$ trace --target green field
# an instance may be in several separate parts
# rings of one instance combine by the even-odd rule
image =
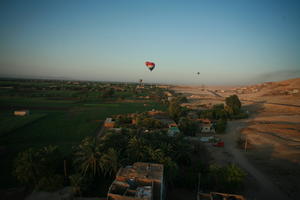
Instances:
[[[8,134],[13,131],[17,129],[21,128],[34,122],[41,118],[46,116],[46,114],[37,113],[26,116],[15,116],[11,113],[1,113],[0,116],[0,136],[5,136],[3,135]]]
[[[30,147],[40,147],[51,144],[58,145],[61,151],[66,154],[70,153],[73,146],[78,144],[84,137],[96,135],[101,126],[104,119],[112,115],[147,111],[153,109],[158,109],[165,110],[166,106],[160,104],[150,100],[145,104],[141,102],[134,102],[130,103],[126,102],[110,100],[103,100],[92,98],[83,102],[78,99],[70,100],[54,99],[49,99],[49,97],[32,97],[20,95],[15,91],[13,96],[3,91],[0,92],[0,106],[2,111],[0,114],[0,163],[1,167],[0,176],[0,188],[6,188],[13,187],[18,185],[13,177],[11,173],[13,168],[13,160],[16,156],[18,152]],[[30,110],[30,116],[20,117],[13,116],[13,110],[18,108]],[[69,97],[73,93],[68,90],[64,96],[62,91],[57,92],[49,91],[51,95],[55,94],[58,97]],[[130,96],[130,92],[126,95]],[[91,96],[95,96],[93,93]]]

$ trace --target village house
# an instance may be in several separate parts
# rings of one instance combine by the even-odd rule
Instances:
[[[136,89],[144,89],[144,85],[138,85],[137,84]]]
[[[107,128],[114,128],[115,124],[115,121],[111,118],[106,118],[105,122],[104,123],[104,127]]]
[[[128,166],[124,168],[120,168],[116,175],[115,179],[109,188],[107,196],[107,200],[164,200],[164,168],[162,164],[148,163],[140,162],[136,162],[132,166]]]
[[[148,115],[152,116],[159,115],[164,115],[165,113],[165,112],[158,110],[153,109],[150,111],[148,111]]]
[[[117,91],[124,91],[125,89],[121,87],[117,86],[112,86],[110,87]]]
[[[174,137],[176,135],[180,133],[180,131],[178,127],[177,126],[175,127],[169,127],[167,134],[168,132],[168,136]]]
[[[168,91],[164,92],[164,94],[168,97],[172,97],[173,96],[172,93],[171,93]]]
[[[175,98],[171,96],[166,99],[169,101],[171,101]]]
[[[14,110],[14,115],[17,116],[25,116],[29,115],[29,110],[16,110],[15,112]]]
[[[132,118],[131,124],[132,123],[134,125],[138,124],[137,123],[137,119],[136,118]]]
[[[157,88],[167,89],[171,86],[168,85],[156,85]]]
[[[200,122],[199,123],[199,129],[201,133],[215,133],[215,128],[214,124],[211,120],[207,119],[197,119],[196,121]]]

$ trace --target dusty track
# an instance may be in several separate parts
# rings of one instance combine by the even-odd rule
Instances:
[[[237,142],[236,142],[239,136],[239,130],[246,126],[247,122],[244,120],[240,120],[238,121],[233,121],[229,122],[227,127],[226,134],[222,136],[223,141],[224,139],[225,145],[224,150],[229,154],[233,162],[240,166],[242,168],[250,175],[256,180],[257,184],[259,190],[252,194],[249,194],[248,199],[272,199],[285,200],[289,200],[290,198],[280,191],[274,183],[263,173],[248,161],[244,154],[244,152],[236,147]],[[246,185],[247,187],[247,182]]]
[[[295,107],[299,108],[300,106],[300,105],[287,104],[277,103],[273,103],[264,101],[260,101],[248,100],[241,99],[242,102],[249,102],[259,104],[275,105],[286,106],[291,107]]]

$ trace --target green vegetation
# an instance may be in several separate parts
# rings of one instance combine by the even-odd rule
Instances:
[[[197,131],[198,126],[198,122],[197,124],[196,122],[189,119],[185,117],[181,117],[183,118],[180,118],[178,125],[179,125],[179,129],[185,134],[183,135],[191,136],[195,136],[196,131]]]
[[[209,166],[209,170],[208,174],[205,175],[208,177],[205,177],[207,182],[206,183],[209,187],[214,189],[214,191],[225,192],[237,192],[237,191],[242,189],[243,185],[244,179],[246,175],[244,171],[235,165],[231,164],[224,167],[221,167],[217,165],[213,165]]]
[[[36,189],[42,190],[51,191],[58,189],[63,186],[63,180],[62,176],[58,174],[59,166],[60,168],[61,155],[59,151],[57,146],[48,146],[38,149],[30,148],[23,152],[19,153],[15,160],[13,173],[19,181],[28,187],[32,187]]]
[[[248,114],[244,111],[241,108],[241,103],[237,95],[231,95],[225,99],[226,103],[226,105],[225,110],[226,110],[228,114],[231,119],[238,119],[247,118],[248,116]]]
[[[198,125],[187,116],[188,110],[179,105],[188,100],[179,94],[169,103],[163,89],[147,86],[142,89],[136,88],[136,84],[106,83],[67,81],[55,81],[19,80],[17,81],[0,81],[0,98],[1,108],[6,111],[0,115],[1,132],[0,139],[0,165],[2,165],[0,186],[3,188],[24,185],[30,189],[52,191],[62,186],[71,185],[78,196],[104,196],[116,173],[120,166],[130,165],[136,162],[153,162],[163,164],[167,184],[177,187],[187,188],[192,191],[196,188],[198,174],[200,171],[207,183],[207,190],[214,189],[220,189],[220,191],[233,191],[242,183],[244,175],[242,171],[235,166],[222,167],[209,167],[205,150],[201,149],[198,144],[192,144],[185,139],[184,135],[194,136]],[[216,120],[216,132],[223,132],[226,127],[226,119],[232,115],[225,109],[232,104],[228,103],[224,109],[224,105],[216,105],[213,109],[199,113],[200,116]],[[167,133],[167,125],[158,120],[153,118],[145,112],[153,109],[167,111],[172,118],[178,123],[182,133],[171,138]],[[97,135],[106,117],[116,117],[116,124],[122,128],[120,131],[107,131],[100,139]],[[30,115],[22,118],[17,118],[11,114],[14,109],[30,109]],[[216,188],[215,184],[225,184],[224,188]],[[232,106],[232,111],[237,117],[236,107]]]
[[[46,114],[33,114],[26,116],[15,116],[11,113],[5,113],[0,115],[0,136],[2,136],[6,134],[31,123],[46,116]]]
[[[137,122],[137,127],[147,129],[159,129],[164,127],[164,126],[161,121],[160,121],[156,119],[154,119],[148,116],[146,116],[142,114],[140,116],[139,114],[136,120]]]
[[[230,96],[225,99],[226,105],[225,110],[226,108],[226,110],[229,114],[230,115],[235,115],[239,113],[240,113],[241,105],[241,103],[237,95],[232,95]]]
[[[63,155],[68,155],[72,150],[72,146],[77,145],[84,138],[88,136],[95,136],[102,125],[104,119],[112,115],[130,113],[142,112],[154,109],[165,110],[166,106],[155,100],[155,91],[161,91],[157,88],[152,89],[148,86],[142,91],[137,91],[134,84],[127,85],[123,84],[114,84],[91,82],[52,81],[32,80],[4,80],[0,82],[0,105],[2,112],[0,116],[0,153],[1,157],[0,164],[2,169],[0,173],[1,178],[0,185],[1,188],[13,187],[18,185],[16,179],[12,177],[13,161],[19,152],[29,148],[40,148],[51,144],[57,146]],[[30,115],[22,117],[13,116],[13,111],[19,109],[26,109],[30,111]],[[115,88],[111,97],[103,99],[102,94],[107,88]],[[149,99],[139,98],[139,96],[151,96]],[[120,96],[127,97],[123,100],[120,100]]]
[[[180,117],[184,115],[184,108],[180,106],[180,99],[181,99],[179,96],[178,98],[172,99],[172,100],[169,104],[168,110],[170,117],[174,119],[174,121],[178,122]]]
[[[219,119],[218,121],[217,119],[216,126],[216,132],[219,133],[223,133],[226,129],[227,120],[225,119]]]
[[[142,134],[135,129],[125,129],[120,133],[107,133],[103,138],[87,137],[82,140],[79,145],[73,147],[73,153],[66,156],[70,158],[71,167],[69,166],[71,173],[68,179],[68,183],[74,186],[78,195],[83,195],[87,196],[101,193],[100,187],[93,191],[84,184],[91,185],[101,185],[101,181],[112,180],[119,167],[129,165],[135,162],[149,162],[160,163],[164,165],[164,169],[168,183],[172,183],[178,174],[178,170],[180,166],[186,166],[190,165],[190,154],[192,150],[188,143],[182,136],[174,137],[170,137],[165,133],[160,131]],[[46,190],[50,191],[54,189],[54,184],[61,186],[60,182],[56,182],[51,177],[57,177],[59,181],[63,175],[62,169],[63,165],[59,165],[57,161],[63,162],[57,147],[50,146],[39,149],[30,148],[20,153],[16,159],[14,167],[14,174],[20,182],[35,189]]]

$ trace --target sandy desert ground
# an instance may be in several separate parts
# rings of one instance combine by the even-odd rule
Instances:
[[[196,109],[203,109],[217,103],[223,103],[226,97],[233,94],[237,94],[242,101],[243,108],[249,111],[250,116],[248,119],[230,122],[226,135],[220,137],[229,142],[234,141],[231,146],[221,150],[209,147],[211,153],[217,162],[221,163],[235,162],[241,165],[253,177],[248,178],[250,188],[247,195],[257,189],[261,191],[260,196],[252,196],[253,198],[262,197],[266,198],[278,195],[285,199],[297,199],[300,195],[300,78],[277,82],[271,82],[248,86],[237,87],[207,86],[206,87],[188,86],[173,87],[173,91],[185,93],[190,102],[184,105]],[[238,146],[238,141],[242,141],[242,145],[247,138],[247,151],[245,151]],[[283,193],[264,196],[267,190],[273,191],[272,189]],[[273,185],[268,188],[264,188],[266,184]],[[258,182],[257,188],[253,186]]]

